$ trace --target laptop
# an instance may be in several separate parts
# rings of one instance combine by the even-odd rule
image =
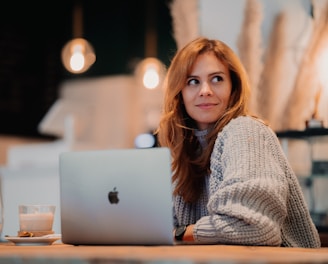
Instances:
[[[168,148],[145,148],[140,149],[91,150],[85,151],[76,151],[61,153],[59,157],[60,192],[61,232],[62,243],[76,245],[174,245],[173,232],[172,189],[171,182],[171,156]]]

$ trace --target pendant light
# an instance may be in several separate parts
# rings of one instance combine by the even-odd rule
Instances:
[[[145,58],[136,66],[135,73],[138,79],[146,89],[150,89],[151,90],[160,87],[165,74],[165,67],[163,63],[157,58],[157,41],[158,43],[157,34],[157,18],[157,5],[156,1],[152,0],[146,0],[146,21],[145,44]]]
[[[78,1],[74,4],[73,15],[73,39],[71,40],[63,47],[61,55],[62,62],[66,70],[74,74],[80,74],[85,72],[95,63],[96,57],[94,50],[91,44],[87,40],[83,38],[83,22],[82,24],[83,19],[82,4]]]

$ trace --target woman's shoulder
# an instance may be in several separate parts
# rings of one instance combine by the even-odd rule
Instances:
[[[263,126],[269,127],[269,124],[262,119],[255,116],[247,115],[245,116],[240,116],[233,119],[228,123],[228,125],[231,124],[233,125],[240,124],[238,125],[243,124],[247,125],[247,124]]]
[[[241,116],[231,120],[223,129],[217,136],[215,144],[215,148],[221,148],[223,145],[227,147],[229,145],[236,146],[236,144],[241,150],[242,146],[248,146],[250,142],[257,145],[260,149],[265,146],[262,144],[267,144],[271,146],[275,146],[279,145],[278,137],[274,131],[270,127],[267,123],[260,119],[255,117],[249,116]]]
[[[246,134],[251,133],[260,133],[262,132],[271,134],[275,134],[270,127],[268,123],[261,119],[253,116],[248,115],[246,116],[240,116],[233,119],[226,125],[222,131],[223,133],[226,132],[233,133],[231,134],[238,133]]]

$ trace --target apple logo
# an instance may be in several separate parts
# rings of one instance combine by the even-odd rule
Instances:
[[[118,190],[117,192],[116,187],[114,187],[114,189],[108,193],[108,199],[111,204],[117,204],[119,201],[118,194]]]

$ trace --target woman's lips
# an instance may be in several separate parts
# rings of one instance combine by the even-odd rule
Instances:
[[[202,104],[197,104],[196,106],[202,109],[208,109],[213,107],[217,105],[216,103],[200,103]]]

